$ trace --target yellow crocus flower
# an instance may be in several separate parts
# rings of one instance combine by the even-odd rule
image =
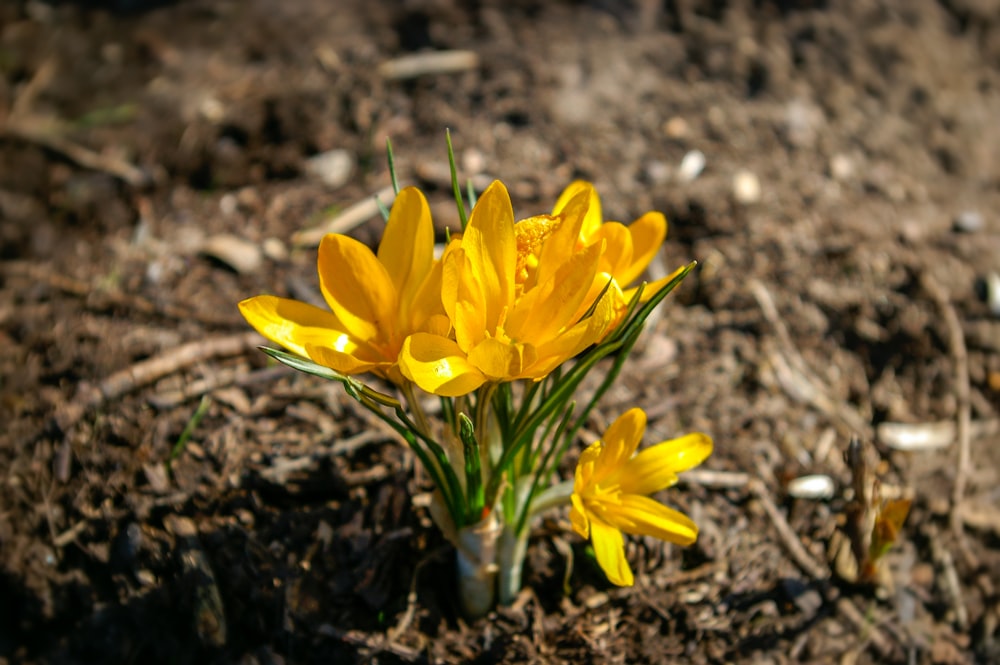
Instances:
[[[687,516],[663,505],[648,496],[676,483],[678,473],[699,465],[712,453],[712,440],[705,434],[693,433],[649,447],[635,454],[645,430],[646,416],[642,409],[634,408],[621,415],[605,432],[602,439],[591,445],[582,453],[576,468],[570,517],[573,528],[582,537],[591,539],[598,562],[612,583],[621,586],[632,586],[634,578],[625,556],[623,533],[652,537],[682,545],[689,545],[697,539],[698,528]]]
[[[317,263],[321,291],[330,311],[303,302],[267,295],[253,297],[239,303],[242,315],[265,338],[315,362],[348,375],[371,372],[400,385],[404,380],[396,364],[405,337],[417,331],[447,332],[449,324],[440,301],[441,265],[433,259],[434,233],[428,202],[418,189],[410,187],[400,191],[394,202],[376,255],[364,244],[345,235],[329,233],[320,243]]]
[[[453,329],[453,334],[414,333],[403,344],[399,365],[403,374],[425,391],[444,396],[462,396],[489,382],[544,378],[556,367],[604,337],[620,306],[622,295],[614,284],[601,299],[592,315],[583,319],[580,314],[592,303],[583,303],[594,281],[604,244],[600,241],[578,251],[568,251],[550,260],[544,253],[529,277],[525,259],[542,245],[558,242],[562,226],[577,234],[589,202],[582,196],[569,203],[560,215],[530,218],[516,224],[508,192],[502,183],[495,180],[479,198],[463,234],[451,243],[443,256],[442,301]]]
[[[583,194],[589,198],[589,206],[578,236],[578,246],[588,246],[604,241],[606,248],[600,260],[598,272],[611,275],[624,290],[625,301],[630,301],[636,289],[627,287],[637,280],[661,248],[667,233],[667,221],[663,214],[655,211],[647,212],[627,227],[622,223],[603,220],[600,199],[593,185],[587,181],[577,180],[566,187],[558,199],[553,209],[553,214],[559,214],[574,198]],[[642,300],[646,301],[676,275],[671,275],[648,285],[643,292]]]

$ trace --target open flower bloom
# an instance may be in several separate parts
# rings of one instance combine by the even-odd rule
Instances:
[[[465,232],[449,245],[442,260],[443,266],[441,300],[453,327],[454,336],[419,332],[405,340],[400,357],[401,372],[425,391],[444,396],[461,396],[489,382],[545,378],[554,368],[601,339],[613,323],[622,297],[620,289],[610,287],[587,318],[580,315],[594,303],[583,303],[594,282],[604,243],[596,242],[577,251],[573,243],[564,242],[567,233],[577,234],[584,218],[589,201],[581,195],[569,203],[560,215],[531,218],[515,224],[510,198],[503,184],[496,181],[483,193],[472,212]],[[547,255],[543,252],[529,272],[527,262],[529,255],[537,255],[540,246],[554,245],[565,250]]]
[[[628,226],[615,221],[603,221],[599,196],[591,183],[579,180],[567,186],[558,199],[553,209],[553,214],[559,214],[575,197],[585,194],[590,200],[587,212],[579,233],[578,246],[588,246],[604,241],[606,247],[599,264],[598,272],[611,275],[623,290],[637,280],[661,248],[667,233],[667,221],[663,214],[658,212],[647,212]],[[642,301],[646,301],[675,276],[676,273],[647,285],[643,292]],[[625,302],[631,300],[636,290],[632,288],[624,291]]]
[[[396,364],[404,338],[417,331],[447,332],[449,324],[440,301],[441,265],[433,259],[434,233],[428,204],[420,191],[411,187],[400,191],[395,200],[376,256],[364,243],[340,234],[329,234],[322,239],[318,252],[318,271],[321,292],[331,311],[294,300],[264,295],[243,300],[239,306],[244,317],[263,336],[293,352],[345,374],[372,372],[398,384],[404,380]]]
[[[623,533],[651,536],[681,545],[689,545],[697,539],[698,527],[685,515],[661,504],[648,496],[676,483],[678,473],[697,466],[712,453],[712,441],[706,434],[694,433],[660,443],[634,454],[645,430],[646,416],[641,409],[635,408],[626,412],[607,428],[602,439],[589,446],[581,455],[576,469],[570,517],[574,530],[584,538],[590,538],[599,564],[613,584],[630,587],[635,580],[625,557]]]

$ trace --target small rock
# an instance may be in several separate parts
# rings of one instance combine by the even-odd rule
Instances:
[[[759,202],[761,198],[761,186],[759,178],[754,173],[747,170],[740,170],[734,174],[732,185],[734,198],[739,204],[748,205]]]
[[[270,237],[263,240],[262,248],[264,255],[269,259],[276,262],[283,262],[287,260],[289,255],[287,247],[280,239],[274,237]]]
[[[852,159],[846,155],[838,153],[831,158],[829,166],[831,176],[834,180],[841,181],[845,181],[851,178],[854,173],[854,165]]]
[[[996,272],[992,272],[984,277],[977,280],[975,286],[976,292],[979,298],[986,303],[989,310],[993,316],[1000,317],[1000,275]]]
[[[981,231],[985,225],[983,216],[980,212],[973,210],[966,210],[957,215],[953,222],[953,230],[957,232],[973,233]]]
[[[683,157],[677,172],[677,179],[683,183],[688,183],[692,182],[701,174],[705,167],[706,163],[706,156],[699,150],[691,150]]]
[[[466,174],[474,175],[482,173],[485,170],[486,162],[484,155],[480,150],[473,148],[469,148],[463,152],[462,159],[462,168]]]
[[[238,205],[238,200],[235,194],[231,193],[227,193],[220,198],[219,203],[220,212],[225,216],[229,216],[236,212]]]
[[[648,181],[654,185],[662,185],[669,181],[671,174],[671,169],[669,165],[659,160],[653,160],[648,163],[645,170]]]
[[[662,129],[664,133],[668,138],[675,139],[685,138],[689,133],[689,127],[685,119],[679,116],[675,116],[664,122]]]
[[[814,146],[819,131],[825,120],[822,110],[814,104],[805,100],[798,99],[791,102],[785,108],[785,123],[786,137],[791,145],[802,148]]]
[[[228,266],[238,273],[243,274],[253,273],[262,265],[263,253],[257,245],[248,241],[230,234],[220,234],[207,239],[201,248],[201,253],[217,260]]]
[[[331,188],[338,188],[346,184],[354,171],[354,158],[348,150],[336,149],[315,155],[306,161],[305,169],[308,174],[316,178]]]
[[[787,484],[787,491],[789,495],[795,498],[804,499],[823,500],[833,498],[835,491],[835,483],[831,477],[823,474],[814,474],[796,477]]]

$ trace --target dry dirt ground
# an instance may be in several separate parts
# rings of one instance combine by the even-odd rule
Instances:
[[[1000,663],[1000,433],[1000,319],[984,288],[1000,267],[1000,3],[993,0],[662,0],[205,0],[60,3],[7,0],[0,10],[0,663],[786,663]],[[629,220],[650,209],[663,210],[672,223],[659,270],[697,259],[701,266],[671,298],[589,427],[593,432],[632,404],[650,410],[650,441],[698,428],[713,435],[717,450],[704,469],[661,497],[692,515],[703,529],[698,544],[683,550],[637,539],[629,545],[638,584],[624,591],[609,586],[563,517],[539,523],[529,553],[526,591],[516,605],[471,623],[458,616],[451,578],[451,553],[415,499],[428,489],[403,446],[364,417],[338,387],[269,365],[235,309],[239,299],[265,292],[315,299],[315,247],[294,234],[325,222],[389,184],[382,146],[391,136],[401,177],[428,190],[438,226],[457,225],[447,188],[444,128],[451,127],[463,176],[504,179],[522,216],[546,210],[574,176],[597,182],[607,217]],[[851,476],[842,454],[852,433],[876,446],[883,490],[913,497],[912,511],[885,565],[884,586],[856,585],[829,565],[827,552],[848,511]],[[382,65],[407,54],[470,49],[476,58],[402,79]],[[805,498],[793,479],[823,473],[834,480],[832,497]],[[350,232],[372,243],[381,222],[370,217]],[[332,151],[332,166],[316,171],[313,157]]]

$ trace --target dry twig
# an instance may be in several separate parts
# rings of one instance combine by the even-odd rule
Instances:
[[[847,434],[861,433],[870,438],[870,424],[855,410],[831,397],[822,382],[816,377],[800,354],[779,314],[771,294],[761,281],[752,278],[748,286],[758,303],[765,318],[774,330],[779,342],[780,351],[775,350],[770,353],[769,357],[778,380],[784,390],[794,399],[810,404],[845,429]]]
[[[475,52],[466,50],[451,50],[420,53],[405,56],[384,62],[378,68],[379,75],[388,80],[400,80],[416,78],[424,75],[437,74],[456,73],[471,70],[477,68],[479,64],[479,57]]]
[[[81,384],[73,401],[63,407],[56,415],[56,424],[63,433],[67,432],[89,411],[173,373],[200,362],[213,358],[237,355],[251,350],[265,341],[256,332],[200,340],[188,343],[114,373],[96,385]]]
[[[803,571],[816,581],[824,581],[830,578],[829,567],[818,563],[806,550],[801,541],[778,508],[764,483],[757,479],[752,479],[749,484],[749,489],[760,502],[778,533],[780,539],[790,557]]]
[[[297,246],[317,246],[325,235],[332,233],[345,233],[349,231],[380,213],[378,201],[390,207],[395,197],[394,189],[390,186],[378,191],[372,196],[352,205],[333,217],[323,221],[316,227],[297,232],[292,237],[292,243]]]
[[[108,173],[123,180],[134,187],[145,187],[151,183],[150,174],[114,155],[99,153],[72,142],[64,135],[70,130],[66,123],[58,119],[32,114],[32,108],[37,97],[52,81],[57,70],[55,58],[49,58],[39,67],[30,81],[22,87],[20,93],[14,100],[6,117],[0,116],[0,136],[6,136],[35,144],[58,153],[81,166],[89,169]]]
[[[961,542],[963,538],[963,521],[958,508],[964,496],[971,464],[971,421],[970,382],[968,364],[968,356],[963,332],[959,318],[946,292],[928,273],[923,273],[921,284],[935,302],[940,311],[948,331],[950,349],[955,367],[955,388],[957,404],[957,436],[959,453],[951,500],[952,506],[950,518],[950,527],[955,536]]]

